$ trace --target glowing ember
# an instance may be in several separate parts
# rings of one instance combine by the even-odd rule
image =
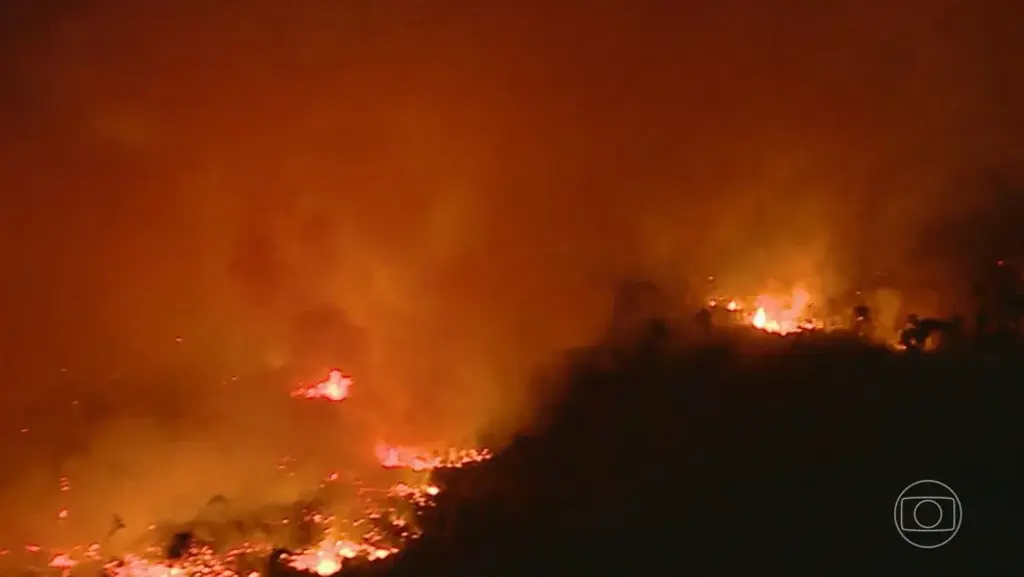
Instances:
[[[286,557],[288,565],[296,569],[324,576],[331,575],[337,572],[342,568],[345,561],[362,557],[372,561],[385,558],[398,550],[378,548],[371,545],[357,543],[345,540],[325,539],[317,547]]]
[[[436,485],[427,485],[415,486],[402,483],[398,483],[389,490],[389,494],[414,502],[427,507],[430,503],[429,499],[439,494],[440,490]]]
[[[312,386],[306,387],[301,387],[292,393],[293,397],[316,399],[323,399],[336,402],[346,399],[349,395],[349,390],[353,382],[351,377],[344,375],[340,370],[333,370],[329,372],[327,380]]]
[[[221,555],[216,554],[213,550],[207,547],[190,549],[185,558],[177,561],[157,561],[138,556],[132,555],[104,564],[104,577],[176,577],[195,576],[240,577],[259,577],[259,572],[238,568],[239,561],[244,555],[254,553],[264,553],[263,551],[252,547],[245,547],[229,551]]]
[[[491,454],[487,450],[461,449],[450,448],[445,451],[432,453],[422,450],[405,447],[390,446],[385,443],[377,442],[376,453],[379,462],[386,468],[406,468],[415,471],[426,471],[439,468],[457,468],[468,464],[482,461],[490,458]]]
[[[71,569],[77,565],[78,561],[74,560],[67,554],[58,554],[53,557],[49,564],[50,567],[65,570]]]

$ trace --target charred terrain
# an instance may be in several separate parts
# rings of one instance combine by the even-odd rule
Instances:
[[[569,389],[533,433],[522,435],[488,462],[437,476],[443,489],[434,507],[423,510],[424,536],[395,557],[345,571],[369,575],[482,575],[562,574],[571,570],[608,574],[672,569],[688,573],[734,574],[739,570],[796,571],[800,574],[861,575],[867,570],[908,571],[923,575],[986,574],[1010,566],[1018,501],[1013,495],[1021,446],[1018,391],[1024,366],[1016,351],[999,354],[965,351],[919,355],[901,354],[838,336],[763,337],[756,335],[722,336],[714,341],[677,347],[656,338],[631,350],[592,350],[575,355],[568,370]],[[965,509],[963,529],[946,547],[919,551],[901,540],[893,525],[893,504],[904,486],[919,479],[940,479],[956,489]],[[287,575],[289,570],[271,561],[271,574]]]

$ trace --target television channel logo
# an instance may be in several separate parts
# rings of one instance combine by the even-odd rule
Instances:
[[[953,539],[959,530],[962,522],[962,507],[958,496],[947,484],[933,480],[920,480],[909,485],[900,494],[896,501],[894,512],[894,520],[898,531],[902,538],[913,546],[924,549],[932,549],[940,547]]]

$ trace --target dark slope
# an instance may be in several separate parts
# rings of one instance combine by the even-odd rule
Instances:
[[[391,560],[343,571],[387,576],[564,574],[569,571],[608,574],[666,572],[723,575],[746,571],[825,575],[904,574],[923,575],[983,575],[1019,571],[1024,565],[1012,551],[1021,537],[1018,463],[1023,442],[1019,403],[1024,364],[1011,354],[999,361],[969,354],[918,357],[898,354],[833,337],[778,339],[753,335],[731,342],[674,349],[654,343],[608,361],[607,351],[581,355],[573,364],[563,401],[550,408],[537,432],[518,438],[490,462],[444,474],[438,482],[446,487],[436,507],[424,513],[425,537]],[[964,506],[964,521],[959,535],[940,549],[919,550],[903,541],[894,527],[893,508],[901,489],[919,479],[938,479],[954,488]]]

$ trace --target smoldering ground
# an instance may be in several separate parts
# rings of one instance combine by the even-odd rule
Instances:
[[[139,416],[106,422],[78,455],[75,467],[107,478],[111,507],[161,494],[202,503],[236,464],[276,462],[286,444],[316,437],[347,447],[337,425],[306,420],[286,434],[276,414],[291,383],[337,363],[358,366],[357,389],[373,400],[366,431],[421,441],[469,437],[482,425],[512,413],[533,364],[563,348],[588,341],[605,326],[613,288],[621,278],[650,278],[682,302],[690,279],[714,272],[757,284],[767,275],[788,283],[808,276],[837,291],[864,269],[903,268],[912,279],[915,258],[947,221],[970,210],[993,210],[986,181],[993,173],[1020,187],[1021,51],[1010,2],[789,2],[772,4],[735,0],[696,7],[664,2],[361,2],[142,3],[113,1],[5,5],[3,132],[3,348],[5,422],[55,419],[26,409],[85,395],[139,400]],[[65,431],[33,440],[38,459],[18,467],[25,485],[39,486],[39,506],[13,489],[7,497],[42,515],[46,480],[57,475],[53,447],[81,435]],[[341,311],[349,340],[296,339],[296,318],[321,307]],[[963,276],[956,266],[935,258],[922,267],[923,287],[953,286]],[[220,419],[151,416],[168,394]],[[124,466],[101,468],[108,455],[121,455]],[[111,489],[134,478],[132,491]]]

